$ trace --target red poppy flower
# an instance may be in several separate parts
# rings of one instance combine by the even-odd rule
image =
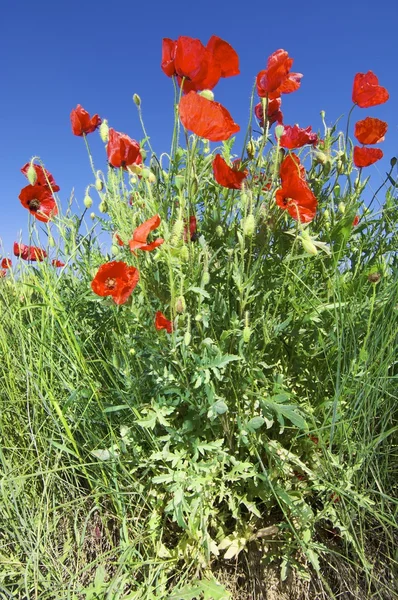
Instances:
[[[281,164],[280,169],[280,175],[282,182],[290,177],[295,176],[304,180],[305,180],[306,174],[305,167],[301,163],[299,157],[293,153],[288,153],[284,158]]]
[[[352,98],[353,102],[362,108],[366,108],[385,103],[390,98],[387,89],[379,85],[377,76],[371,71],[366,72],[368,73],[358,73],[355,75],[353,87]]]
[[[196,217],[192,215],[189,219],[189,227],[187,222],[184,228],[184,242],[188,242],[188,232],[189,234],[189,239],[194,242],[197,231],[197,221]]]
[[[276,122],[282,125],[283,121],[283,115],[280,109],[281,105],[281,98],[278,97],[273,99],[268,102],[267,113],[267,120],[270,127]],[[257,118],[259,122],[260,127],[264,127],[264,115],[263,106],[261,102],[256,105],[254,110]]]
[[[168,77],[175,75],[180,87],[184,78],[183,89],[185,93],[207,89],[213,89],[221,77],[227,77],[239,74],[239,60],[237,54],[229,44],[216,36],[212,36],[206,47],[199,40],[186,36],[181,36],[175,41],[167,38],[163,39],[162,48],[162,59],[161,68]]]
[[[276,204],[281,208],[288,211],[291,216],[302,223],[308,223],[315,217],[317,205],[317,200],[305,181],[296,176],[288,179],[282,182],[282,187],[276,191]]]
[[[363,120],[356,122],[355,127],[354,134],[358,141],[362,144],[370,145],[379,143],[383,141],[389,125],[385,122],[376,118],[368,117]]]
[[[40,185],[49,189],[54,193],[60,190],[60,187],[56,184],[52,174],[43,167],[39,165],[34,164],[32,165],[35,170],[37,178],[35,184],[36,186]],[[27,162],[21,169],[21,172],[26,176],[31,163]]]
[[[101,123],[101,119],[96,113],[92,118],[89,114],[79,103],[76,108],[72,110],[70,114],[70,118],[72,126],[72,130],[73,134],[77,136],[81,136],[86,135],[93,132],[98,128]]]
[[[299,73],[290,73],[293,61],[285,50],[279,49],[270,56],[267,63],[267,69],[259,72],[257,76],[257,92],[260,97],[268,97],[270,99],[278,98],[282,93],[290,93],[296,91],[300,86],[300,81],[303,75]]]
[[[14,242],[13,251],[15,256],[22,258],[23,260],[38,261],[42,261],[48,255],[45,251],[40,248],[33,246],[28,246],[24,244],[20,243]]]
[[[353,223],[352,221],[352,226],[354,227],[358,225],[360,219],[358,215],[357,214],[354,218]]]
[[[120,133],[111,128],[109,130],[109,138],[107,146],[107,154],[110,165],[117,168],[121,167],[125,170],[128,166],[135,165],[142,165],[142,157],[140,151],[140,147],[138,142],[130,138],[128,135]]]
[[[4,278],[7,274],[7,270],[3,269],[0,269],[0,278]]]
[[[300,128],[297,124],[293,126],[285,125],[283,133],[280,139],[280,146],[287,149],[296,149],[308,144],[314,145],[318,142],[318,137],[316,133],[313,133],[310,126],[305,129]]]
[[[121,261],[112,261],[101,265],[96,275],[91,283],[92,290],[99,296],[111,296],[116,304],[121,305],[127,301],[135,288],[139,280],[139,271],[135,267],[131,267]]]
[[[242,183],[247,178],[248,170],[243,171],[239,170],[240,162],[239,160],[239,164],[234,164],[232,168],[228,165],[221,155],[217,154],[212,164],[214,177],[217,183],[222,186],[231,189],[241,189]]]
[[[47,222],[58,213],[58,210],[54,199],[48,188],[38,185],[28,185],[22,189],[19,198],[23,206],[28,209],[33,216],[40,221]]]
[[[3,258],[1,262],[1,266],[4,270],[5,269],[11,268],[12,264],[12,262],[11,260],[7,258]]]
[[[122,239],[119,235],[120,234],[116,233],[115,236],[116,241],[119,246],[123,246],[125,245]]]
[[[163,244],[164,240],[163,238],[158,238],[151,243],[147,244],[147,238],[150,232],[157,228],[160,224],[161,220],[159,215],[155,215],[136,228],[133,234],[132,238],[129,242],[129,246],[131,251],[138,249],[146,251],[151,251]]]
[[[223,141],[228,139],[241,128],[233,120],[229,112],[220,103],[209,100],[194,92],[192,92],[181,98],[179,106],[179,112],[181,121],[184,127],[199,136],[214,142]]]
[[[53,259],[51,263],[54,267],[60,268],[65,266],[65,263],[57,259]]]
[[[354,163],[356,167],[361,168],[369,166],[373,164],[379,160],[383,157],[383,153],[381,149],[361,147],[355,146],[354,148],[353,157]]]
[[[172,333],[173,329],[173,325],[171,321],[167,319],[163,313],[159,311],[157,311],[155,317],[155,326],[157,330],[167,329],[166,330],[168,334]]]

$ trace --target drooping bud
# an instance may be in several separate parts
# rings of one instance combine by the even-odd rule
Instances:
[[[96,214],[93,212],[91,212],[90,215],[90,219],[94,220],[96,218]]]
[[[104,199],[99,205],[99,211],[102,213],[106,213],[108,210],[108,205],[106,201]]]
[[[300,239],[301,239],[302,244],[303,248],[308,254],[315,255],[318,253],[317,249],[310,236],[308,232],[307,231],[303,231]]]
[[[184,335],[184,342],[185,346],[189,346],[191,341],[191,333],[188,331],[186,331]]]
[[[133,100],[137,107],[140,107],[141,103],[141,99],[139,95],[135,93],[134,92],[133,99]]]
[[[208,100],[214,101],[214,94],[211,90],[205,89],[207,90],[203,90],[198,94],[200,95]]]
[[[391,168],[392,167],[394,167],[397,163],[398,160],[397,157],[392,157],[390,161]]]
[[[243,232],[244,236],[249,237],[250,237],[255,233],[256,225],[255,219],[253,214],[250,214],[244,219],[243,224]]]
[[[255,155],[255,145],[253,141],[251,140],[250,140],[247,145],[246,148],[247,154],[249,159],[253,159]]]
[[[279,140],[283,134],[284,132],[284,126],[282,125],[277,125],[275,128],[275,137]]]
[[[93,201],[91,197],[89,195],[87,191],[83,201],[85,206],[88,209],[92,207]]]
[[[178,314],[182,314],[185,312],[186,308],[186,304],[185,299],[183,296],[179,296],[176,300],[175,305],[175,309]]]
[[[34,186],[37,180],[37,174],[35,169],[33,165],[33,161],[32,161],[29,166],[26,174],[30,184]]]
[[[104,186],[102,180],[99,178],[97,178],[95,182],[95,186],[97,190],[98,191],[102,191],[102,190]]]
[[[109,129],[108,122],[105,118],[101,123],[100,127],[99,128],[99,133],[102,141],[105,143],[108,141],[109,133]]]

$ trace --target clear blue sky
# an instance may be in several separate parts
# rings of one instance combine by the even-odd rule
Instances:
[[[257,72],[265,67],[267,57],[278,48],[285,48],[295,60],[293,70],[304,74],[300,91],[283,97],[283,110],[286,124],[312,125],[316,131],[321,125],[319,111],[324,108],[328,125],[350,110],[352,84],[355,73],[372,70],[391,94],[387,104],[369,109],[355,109],[352,122],[369,115],[388,121],[389,127],[386,140],[381,146],[387,160],[367,169],[377,187],[392,155],[398,155],[398,61],[397,38],[398,0],[335,0],[331,2],[310,2],[306,0],[286,0],[282,2],[221,2],[216,0],[152,2],[112,2],[101,0],[35,0],[3,0],[1,7],[0,38],[0,108],[1,158],[0,162],[2,214],[0,232],[5,254],[12,254],[12,243],[22,228],[26,243],[27,213],[18,200],[19,191],[27,182],[19,169],[34,155],[39,155],[61,188],[59,195],[64,207],[73,187],[77,198],[81,201],[87,184],[93,182],[83,140],[72,135],[69,118],[70,111],[79,103],[91,113],[98,113],[116,129],[140,140],[142,136],[132,95],[137,92],[141,97],[145,122],[153,145],[158,152],[169,151],[172,127],[173,85],[160,69],[162,38],[186,35],[199,38],[204,44],[214,34],[228,41],[240,55],[241,76],[220,80],[215,90],[217,99],[227,107],[243,130],[247,124],[250,92]],[[98,133],[90,134],[97,169],[105,167],[105,154]]]

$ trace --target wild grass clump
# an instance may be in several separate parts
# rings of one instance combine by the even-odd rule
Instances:
[[[371,195],[369,179],[353,163],[353,143],[340,130],[325,125],[321,135],[299,130],[294,153],[286,147],[289,128],[278,125],[275,138],[269,134],[271,101],[262,78],[260,124],[249,125],[242,151],[229,134],[210,150],[209,140],[186,131],[183,145],[177,105],[203,101],[176,89],[176,118],[170,154],[155,155],[146,134],[140,144],[102,124],[100,133],[107,144],[108,170],[96,170],[86,135],[101,125],[97,114],[91,118],[80,106],[72,112],[73,131],[86,141],[94,180],[86,190],[83,211],[72,203],[62,212],[51,176],[36,159],[26,171],[31,187],[46,186],[47,192],[28,189],[23,200],[31,214],[29,247],[16,244],[17,264],[4,263],[0,287],[1,409],[0,592],[4,598],[133,599],[225,598],[266,597],[263,583],[274,569],[285,583],[296,579],[296,597],[396,598],[397,486],[397,363],[398,307],[396,158],[382,187]],[[204,120],[223,133],[213,113]],[[142,118],[140,98],[134,97]]]

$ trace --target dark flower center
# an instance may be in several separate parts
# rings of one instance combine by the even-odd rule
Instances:
[[[112,290],[113,289],[116,287],[116,279],[112,278],[108,278],[105,282],[105,285],[107,288]]]
[[[40,207],[40,201],[37,199],[33,199],[28,202],[29,209],[33,211],[37,211]]]

